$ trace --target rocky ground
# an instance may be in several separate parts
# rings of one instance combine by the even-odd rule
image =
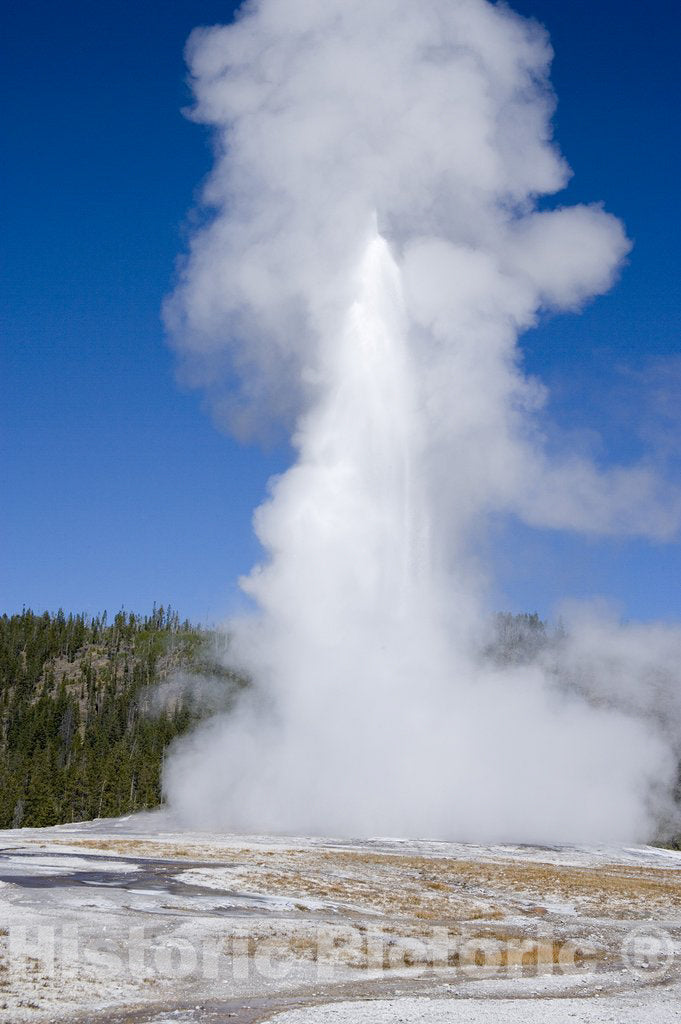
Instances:
[[[647,847],[621,848],[482,846],[380,839],[356,842],[179,832],[162,813],[44,829],[5,831],[0,834],[0,1021],[101,1021],[157,1024],[231,1021],[237,1024],[274,1019],[280,1024],[379,1024],[402,1021],[445,1022],[666,1022],[681,1018],[681,854]]]

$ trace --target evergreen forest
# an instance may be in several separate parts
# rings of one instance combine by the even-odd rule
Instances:
[[[216,635],[180,620],[177,614],[160,606],[146,617],[120,611],[109,623],[106,614],[92,618],[81,614],[35,614],[29,610],[0,617],[0,828],[47,825],[118,815],[155,807],[161,802],[161,771],[168,744],[194,724],[202,712],[179,689],[170,700],[155,700],[164,683],[182,673],[208,674],[232,690],[244,681],[222,667],[215,650]]]

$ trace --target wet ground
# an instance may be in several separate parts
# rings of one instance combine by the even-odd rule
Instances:
[[[32,858],[40,862],[44,859],[38,851],[18,851],[0,848],[0,881],[27,889],[55,888],[96,887],[125,891],[133,894],[158,896],[162,894],[195,898],[205,897],[214,900],[216,890],[194,884],[189,884],[177,878],[178,864],[176,860],[133,857],[118,857],[117,861],[122,870],[110,871],[99,869],[98,862],[111,860],[95,854],[78,854],[78,859],[90,861],[92,869],[69,869],[69,862],[73,860],[73,855],[51,851],[50,858],[62,859],[65,868],[53,873],[32,873],[25,868],[30,868]],[[250,915],[260,905],[266,908],[268,900],[255,894],[246,896],[238,892],[225,891],[225,906],[205,909],[201,913],[238,915],[242,913]],[[234,864],[197,861],[182,861],[182,871],[220,867],[230,868]],[[16,868],[19,863],[20,869],[6,872],[3,867]],[[131,870],[124,870],[127,864]]]

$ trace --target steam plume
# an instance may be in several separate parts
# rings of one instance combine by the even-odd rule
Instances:
[[[236,712],[214,718],[173,753],[164,779],[170,803],[188,822],[238,828],[312,832],[417,834],[463,838],[598,839],[644,836],[667,799],[674,772],[678,731],[659,729],[659,713],[638,692],[641,663],[660,668],[668,698],[677,685],[669,650],[680,648],[677,632],[604,630],[640,654],[621,663],[601,694],[601,635],[578,630],[561,668],[538,660],[523,666],[497,668],[480,658],[486,576],[474,553],[487,515],[510,512],[533,526],[669,538],[679,525],[680,503],[645,465],[603,469],[580,457],[552,460],[541,438],[543,387],[522,373],[516,339],[544,309],[573,310],[610,287],[630,247],[621,223],[598,205],[538,209],[538,199],[564,187],[570,172],[551,140],[550,46],[542,28],[484,0],[249,0],[233,25],[194,31],[187,48],[196,99],[194,118],[214,128],[217,157],[202,197],[212,216],[195,234],[166,318],[188,380],[206,390],[216,415],[239,434],[259,432],[275,419],[289,427],[297,457],[254,518],[267,558],[243,583],[259,612],[234,625],[236,655],[258,683]]]

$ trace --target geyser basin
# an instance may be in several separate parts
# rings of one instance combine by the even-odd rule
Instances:
[[[4,936],[0,936],[0,950],[12,966],[3,979],[4,1018],[13,1022],[66,1019],[81,1011],[90,1020],[154,1022],[172,1019],[218,1024],[228,1019],[250,1024],[290,1008],[324,1014],[320,1005],[353,999],[342,1020],[361,1020],[366,1006],[356,1000],[391,999],[387,1020],[438,1013],[433,1024],[457,1018],[486,1021],[502,1009],[509,1021],[577,1012],[582,1020],[659,1021],[673,1018],[681,987],[675,954],[681,929],[680,854],[648,848],[568,848],[555,850],[382,840],[359,842],[198,834],[179,831],[167,817],[157,815],[2,833],[5,857],[20,873],[28,862],[54,872],[56,864],[99,863],[105,885],[0,886]],[[128,884],[131,864],[139,864],[137,888]],[[250,903],[235,901],[234,891],[247,894]]]

